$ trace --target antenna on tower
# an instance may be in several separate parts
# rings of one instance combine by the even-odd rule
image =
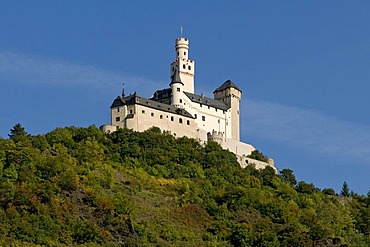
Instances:
[[[123,82],[122,87],[122,98],[125,97],[124,85],[125,85]]]
[[[183,26],[181,24],[180,29],[180,36],[182,39],[183,35]]]

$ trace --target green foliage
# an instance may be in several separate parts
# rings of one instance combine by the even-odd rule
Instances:
[[[297,184],[297,181],[294,174],[293,175],[293,171],[290,169],[282,169],[280,172],[280,174],[284,181],[285,181],[294,186]]]
[[[342,186],[341,193],[341,195],[346,197],[350,196],[350,193],[348,185],[346,181],[345,180]]]
[[[247,156],[247,157],[257,160],[265,162],[268,162],[268,158],[263,155],[264,154],[260,152],[257,150],[253,150],[251,154]]]
[[[223,149],[216,143],[210,142],[203,146],[196,141],[185,137],[176,139],[154,127],[142,133],[124,129],[106,135],[94,126],[83,128],[74,127],[58,128],[44,135],[31,136],[26,133],[20,124],[12,128],[9,140],[0,139],[0,246],[241,246],[308,246],[335,241],[352,246],[370,246],[370,196],[363,196],[352,193],[351,198],[337,197],[333,189],[325,189],[321,192],[315,185],[300,181],[298,185],[292,170],[283,168],[277,176],[271,166],[259,171],[252,166],[241,169],[235,155]],[[252,158],[266,161],[262,153],[255,151]]]

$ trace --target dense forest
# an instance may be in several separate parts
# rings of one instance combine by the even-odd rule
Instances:
[[[176,138],[155,128],[141,133],[123,129],[110,134],[105,134],[95,127],[81,128],[74,127],[58,128],[44,135],[31,135],[18,123],[10,130],[9,139],[0,138],[0,246],[7,246],[298,246],[370,246],[370,195],[359,195],[350,191],[346,183],[340,194],[329,188],[321,189],[303,181],[297,182],[292,169],[283,169],[277,174],[269,167],[263,170],[256,170],[252,165],[244,169],[240,168],[235,156],[211,141],[205,146],[190,138]]]

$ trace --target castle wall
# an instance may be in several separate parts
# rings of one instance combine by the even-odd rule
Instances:
[[[191,101],[187,96],[183,94],[184,105],[184,109],[197,118],[194,120],[197,124],[199,128],[209,132],[215,131],[223,133],[227,137],[231,137],[231,114],[230,110],[224,111],[213,107],[209,107],[206,105],[201,105],[197,103]]]
[[[171,113],[150,108],[140,105],[135,105],[135,110],[136,114],[128,115],[123,122],[123,126],[126,128],[132,129],[136,131],[144,131],[154,126],[160,128],[161,130],[168,131],[173,135],[177,137],[181,137],[186,136],[192,138],[199,139],[199,134],[198,127],[194,120],[194,119]]]
[[[277,170],[275,166],[274,167],[274,163],[273,159],[269,159],[268,162],[265,162],[249,158],[245,156],[237,156],[239,164],[240,164],[242,168],[244,168],[249,165],[255,165],[255,168],[258,169],[264,169],[269,166],[273,168],[277,174]]]

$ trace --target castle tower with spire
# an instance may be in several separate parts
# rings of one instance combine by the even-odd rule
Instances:
[[[240,104],[242,92],[238,86],[230,80],[227,80],[214,90],[213,94],[213,98],[205,96],[203,93],[199,95],[194,93],[194,81],[195,61],[188,59],[189,51],[189,39],[182,37],[176,39],[176,59],[170,64],[170,76],[171,80],[168,88],[158,90],[149,98],[141,97],[135,93],[127,96],[126,95],[123,87],[122,94],[115,99],[111,106],[111,124],[102,126],[105,131],[113,131],[119,128],[125,128],[132,129],[136,131],[144,131],[154,126],[168,132],[177,137],[185,136],[199,140],[202,143],[210,141],[215,141],[220,144],[223,148],[235,153],[238,157],[239,163],[244,167],[248,162],[252,162],[260,167],[269,166],[274,167],[273,163],[266,163],[259,161],[254,161],[247,157],[255,148],[251,145],[246,143],[240,142]]]
[[[176,39],[175,50],[176,48],[176,58],[171,64],[170,68],[170,72],[171,78],[175,71],[178,71],[182,82],[184,84],[183,89],[185,92],[194,93],[194,85],[195,63],[194,61],[189,59],[188,57],[189,53],[189,40],[186,38],[181,37]]]

